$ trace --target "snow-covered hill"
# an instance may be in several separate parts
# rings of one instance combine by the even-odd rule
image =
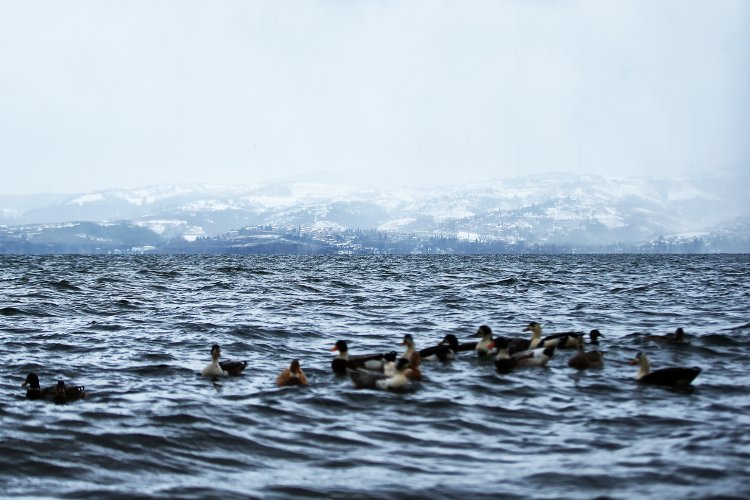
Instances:
[[[436,236],[472,240],[490,240],[510,243],[521,242],[556,245],[606,245],[618,243],[636,244],[674,235],[705,235],[718,230],[731,231],[735,219],[750,214],[750,207],[745,201],[745,192],[750,185],[748,173],[734,171],[677,179],[642,179],[556,174],[537,175],[470,185],[449,186],[439,190],[407,190],[385,191],[367,187],[313,182],[292,182],[245,186],[170,185],[131,190],[108,190],[63,197],[0,197],[0,224],[15,227],[76,221],[128,221],[132,226],[149,230],[162,239],[181,238],[190,242],[200,237],[221,235],[242,227],[264,225],[299,229],[308,233],[329,233],[348,229],[377,230],[394,234],[410,234],[424,238]]]

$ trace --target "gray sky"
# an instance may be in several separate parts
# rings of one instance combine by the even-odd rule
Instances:
[[[627,175],[671,176],[741,164],[750,159],[750,1],[589,1],[579,2],[511,1],[285,1],[0,1],[0,194],[67,192],[179,182],[242,184],[301,175],[402,185],[463,183],[549,171]]]

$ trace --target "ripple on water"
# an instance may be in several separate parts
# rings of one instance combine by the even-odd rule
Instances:
[[[153,256],[121,257],[14,257],[0,297],[0,336],[8,353],[0,395],[0,478],[5,494],[85,498],[325,497],[330,498],[464,498],[730,496],[747,491],[750,441],[746,437],[750,400],[746,390],[747,310],[725,307],[719,288],[732,288],[740,297],[750,292],[750,270],[744,257],[544,256],[318,258]],[[448,332],[468,342],[480,323],[515,337],[529,320],[541,321],[546,331],[588,330],[591,324],[604,331],[605,366],[600,370],[576,372],[566,366],[572,351],[558,351],[547,369],[520,369],[508,375],[496,374],[492,361],[479,361],[471,351],[450,363],[423,363],[424,380],[405,394],[354,389],[348,378],[330,375],[331,346],[339,337],[351,341],[352,354],[399,350],[404,333],[413,334],[420,348],[435,344]],[[637,385],[627,361],[638,349],[650,353],[653,368],[680,365],[704,368],[691,393]],[[61,377],[88,386],[89,398],[60,406],[25,400],[19,384],[30,370],[39,373],[44,385]],[[214,380],[198,377],[214,342],[222,345],[224,357],[249,361],[242,377]],[[309,388],[275,388],[274,378],[293,356],[300,359],[312,382]],[[673,332],[678,325],[687,328],[689,345],[655,345],[644,334]]]

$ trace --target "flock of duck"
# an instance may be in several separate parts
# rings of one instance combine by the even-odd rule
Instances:
[[[412,334],[406,334],[401,344],[406,350],[399,356],[396,351],[363,355],[350,355],[346,341],[338,340],[331,350],[339,352],[330,364],[333,374],[349,377],[356,387],[386,390],[403,390],[422,378],[421,363],[426,360],[451,361],[460,352],[473,351],[479,358],[492,359],[497,373],[506,374],[519,367],[545,367],[557,350],[576,349],[576,353],[568,359],[568,366],[580,370],[603,367],[603,353],[597,350],[586,350],[587,345],[597,347],[602,334],[597,330],[590,330],[587,344],[584,332],[565,332],[542,336],[542,326],[536,322],[530,322],[523,331],[531,331],[531,338],[494,337],[491,328],[485,324],[479,327],[475,335],[481,338],[476,342],[460,343],[455,335],[448,334],[435,346],[417,350]],[[640,367],[635,379],[640,383],[673,387],[688,387],[701,371],[699,367],[670,367],[651,371],[647,356],[642,352],[629,362]],[[40,399],[61,403],[66,403],[86,396],[85,387],[68,385],[59,380],[56,386],[41,388],[38,376],[30,372],[22,386],[27,388],[26,398],[35,400]],[[207,377],[239,376],[247,366],[247,361],[221,361],[221,347],[214,344],[211,349],[211,361],[200,374]],[[276,382],[277,386],[309,385],[298,359],[294,359],[278,376]],[[685,343],[683,329],[678,327],[673,335],[649,335],[648,340],[676,344]]]

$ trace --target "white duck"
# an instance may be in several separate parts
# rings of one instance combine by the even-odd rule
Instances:
[[[410,386],[411,382],[407,376],[406,372],[409,366],[409,361],[401,357],[396,364],[394,374],[387,374],[358,369],[356,370],[349,369],[348,373],[354,385],[359,388],[370,388],[384,390],[395,390],[404,389]]]
[[[481,339],[477,344],[475,348],[476,353],[480,357],[485,357],[489,355],[494,354],[494,346],[493,342],[492,331],[490,327],[486,325],[481,325],[475,335],[476,336],[481,337]]]
[[[243,361],[230,361],[220,362],[221,349],[219,345],[213,344],[211,351],[212,361],[202,370],[201,375],[209,377],[232,376],[240,375],[246,366],[247,362]]]

